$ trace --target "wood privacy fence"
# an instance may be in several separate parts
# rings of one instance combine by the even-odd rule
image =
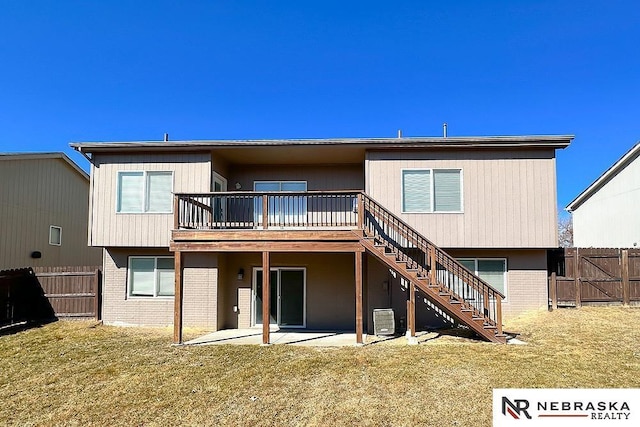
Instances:
[[[549,291],[550,306],[554,309],[560,306],[573,306],[609,304],[640,304],[640,249],[565,248],[550,253],[549,264],[550,268]]]
[[[100,307],[100,266],[75,266],[73,267],[40,267],[0,271],[0,326],[14,324],[26,321],[39,321],[51,318],[65,319],[74,318],[92,318],[99,319]]]

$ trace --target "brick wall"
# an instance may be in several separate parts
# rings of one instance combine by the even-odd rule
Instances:
[[[168,326],[173,324],[174,306],[174,298],[127,298],[127,269],[128,257],[133,255],[142,256],[169,256],[174,255],[167,250],[157,249],[119,249],[111,248],[104,251],[104,265],[102,291],[102,317],[105,323],[127,325]],[[183,322],[184,326],[196,326],[217,329],[216,305],[218,272],[216,255],[211,254],[183,254],[184,273]]]

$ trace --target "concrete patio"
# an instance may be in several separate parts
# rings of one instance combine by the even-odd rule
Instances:
[[[316,331],[286,330],[273,329],[270,333],[270,341],[272,345],[283,344],[317,347],[335,347],[356,346],[356,333],[349,331]],[[183,343],[187,345],[218,345],[225,344],[248,345],[262,345],[262,329],[228,329],[210,333]],[[364,345],[382,344],[393,345],[408,345],[408,339],[404,336],[383,336],[365,335],[364,340]],[[439,334],[435,332],[425,332],[416,332],[414,345],[437,338]]]

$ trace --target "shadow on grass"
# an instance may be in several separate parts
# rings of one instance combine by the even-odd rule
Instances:
[[[31,329],[39,328],[45,325],[58,321],[58,318],[51,318],[51,319],[35,321],[24,321],[12,324],[0,326],[0,336],[11,335]]]

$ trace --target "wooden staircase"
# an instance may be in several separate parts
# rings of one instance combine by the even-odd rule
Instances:
[[[502,331],[501,303],[504,295],[470,271],[399,218],[365,194],[361,193],[359,202],[363,209],[359,210],[360,219],[363,229],[361,243],[367,251],[407,280],[411,286],[408,320],[410,329],[415,327],[414,315],[415,311],[414,293],[417,288],[436,306],[460,323],[467,326],[482,338],[497,343],[506,343],[506,336]]]

